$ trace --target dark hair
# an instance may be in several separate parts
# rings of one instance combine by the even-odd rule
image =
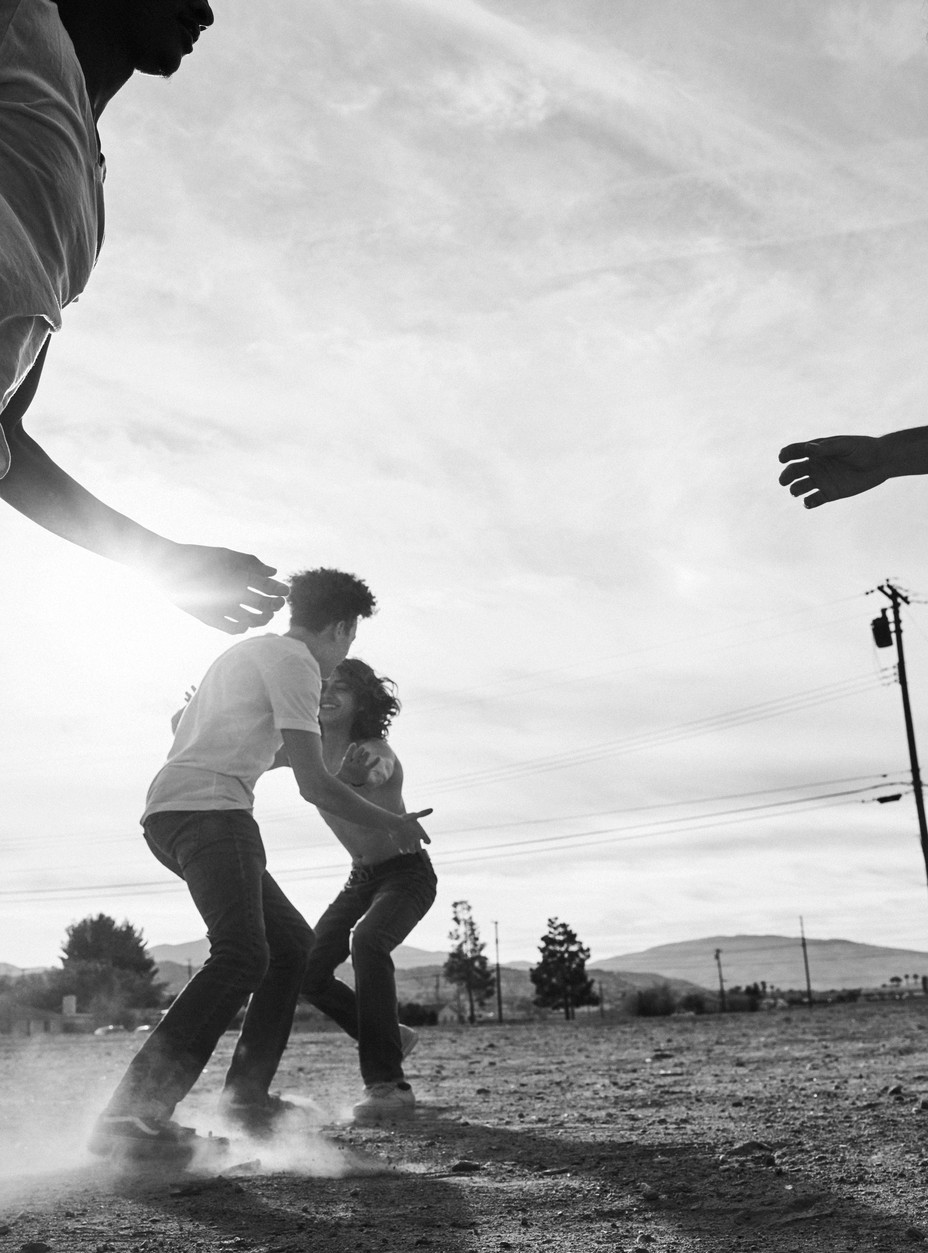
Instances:
[[[287,597],[291,612],[291,623],[318,632],[335,623],[370,617],[376,609],[376,599],[366,584],[352,574],[329,568],[319,568],[290,575],[290,591]]]
[[[391,723],[401,707],[393,681],[384,676],[378,676],[368,664],[358,658],[347,658],[337,668],[333,677],[347,684],[355,698],[356,710],[349,734],[351,739],[358,741],[377,738],[385,738]]]

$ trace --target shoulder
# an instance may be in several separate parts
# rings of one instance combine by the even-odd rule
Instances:
[[[238,653],[242,659],[249,658],[259,665],[267,667],[281,667],[309,672],[322,679],[318,663],[312,654],[301,642],[288,637],[269,633],[261,636],[253,636],[234,645],[228,650],[228,654]]]
[[[382,738],[377,737],[358,741],[358,746],[366,749],[373,755],[381,757],[383,759],[396,763],[397,759],[393,750],[387,741]]]

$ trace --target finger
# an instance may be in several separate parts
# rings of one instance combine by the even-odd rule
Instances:
[[[290,590],[287,584],[269,577],[249,578],[248,583],[249,588],[264,595],[278,597],[286,597]]]
[[[250,611],[241,607],[237,613],[233,612],[227,616],[234,617],[242,624],[242,629],[247,630],[253,628],[267,625],[272,620],[275,611],[271,609],[264,611]]]
[[[805,478],[796,481],[791,484],[789,488],[790,493],[794,496],[800,496],[814,490],[817,485],[809,478]]]
[[[787,466],[780,474],[778,480],[780,484],[786,486],[797,479],[808,474],[811,467],[811,462],[807,459],[800,462],[794,462]]]
[[[778,459],[782,463],[809,456],[809,441],[785,445],[779,452]]]
[[[225,617],[240,624],[240,629],[244,631],[256,627],[267,625],[273,617],[275,611],[269,607],[263,610],[254,610],[242,605],[230,606],[223,612]]]
[[[432,814],[433,812],[433,808],[428,808],[421,811],[409,814],[405,817],[410,820],[417,820]]]
[[[273,597],[258,590],[249,588],[241,594],[238,604],[262,611],[274,605],[275,610],[281,608],[285,603],[284,597],[278,595]]]
[[[823,492],[818,491],[806,498],[803,502],[804,508],[809,509],[816,508],[825,503],[829,503],[832,498]]]

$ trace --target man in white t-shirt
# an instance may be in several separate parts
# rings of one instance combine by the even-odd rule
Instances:
[[[289,1035],[313,937],[311,929],[266,870],[264,847],[252,813],[255,781],[285,753],[304,799],[338,817],[393,836],[398,852],[428,838],[417,821],[431,810],[406,815],[371,803],[328,771],[323,756],[318,718],[322,681],[346,658],[360,619],[371,616],[377,602],[364,582],[349,573],[318,568],[292,576],[290,593],[291,625],[286,635],[261,635],[234,645],[213,662],[180,718],[168,759],[151,784],[142,821],[146,840],[157,860],[185,881],[208,930],[211,953],[134,1058],[92,1134],[91,1149],[100,1154],[190,1160],[204,1141],[171,1120],[175,1107],[191,1089],[222,1035],[251,996],[224,1086],[220,1109],[227,1120],[253,1134],[269,1135],[290,1107],[268,1092]]]
[[[90,276],[103,238],[103,164],[96,124],[106,105],[136,71],[169,77],[214,17],[207,0],[0,0],[0,498],[36,523],[71,542],[151,576],[177,605],[207,624],[234,634],[266,623],[282,605],[286,586],[271,577],[276,571],[254,557],[226,549],[175,543],[150,531],[96,499],[61,469],[23,429],[23,419],[36,393],[52,333],[60,329],[63,309],[81,294]]]

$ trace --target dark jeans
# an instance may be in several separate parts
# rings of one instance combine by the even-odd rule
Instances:
[[[372,867],[355,867],[342,891],[324,913],[315,930],[315,938],[302,988],[303,994],[358,1042],[361,1074],[366,1086],[403,1079],[394,967],[391,954],[427,912],[435,898],[437,880],[426,853],[397,856]],[[355,990],[334,977],[335,968],[350,956],[354,967]]]
[[[109,1112],[168,1117],[197,1080],[220,1038],[250,996],[249,1005],[225,1082],[225,1092],[232,1100],[250,1102],[264,1100],[288,1039],[313,937],[312,930],[266,870],[266,858],[258,826],[248,810],[215,810],[156,813],[144,822],[145,838],[157,860],[186,882],[192,898],[206,925],[211,950],[207,962],[191,979],[131,1063],[110,1104]]]

